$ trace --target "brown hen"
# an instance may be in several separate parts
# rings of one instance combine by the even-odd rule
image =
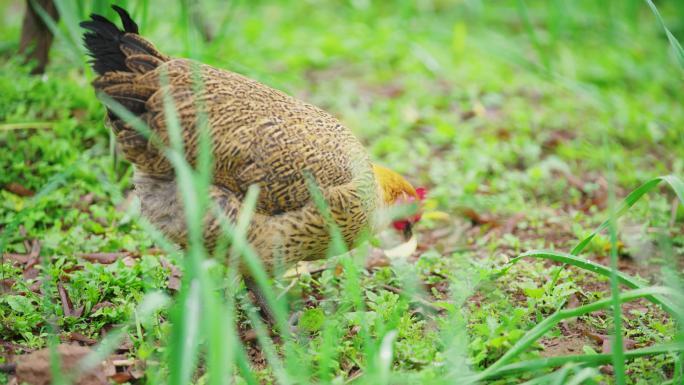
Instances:
[[[121,30],[103,16],[95,15],[80,25],[91,31],[84,35],[84,42],[90,54],[92,67],[99,76],[93,83],[96,90],[117,101],[147,124],[164,145],[170,144],[164,108],[165,95],[171,95],[179,118],[186,158],[195,166],[198,149],[198,106],[202,106],[207,114],[213,145],[214,169],[210,195],[229,219],[235,220],[248,187],[254,183],[260,187],[255,214],[248,230],[248,239],[268,268],[279,258],[286,263],[325,257],[330,240],[327,224],[312,200],[307,182],[310,175],[321,190],[348,246],[352,246],[362,230],[380,227],[375,215],[379,209],[403,201],[420,198],[414,188],[403,178],[389,169],[372,164],[365,149],[353,133],[327,112],[241,75],[188,60],[171,58],[161,53],[149,42],[138,35],[138,27],[124,9],[114,6],[125,28]],[[187,231],[173,167],[159,147],[110,110],[106,118],[126,159],[135,165],[135,189],[141,203],[142,214],[166,235],[183,247],[187,242]],[[219,221],[207,214],[205,226],[205,240],[211,248],[220,234]],[[405,232],[418,217],[400,220],[398,228]],[[199,91],[195,80],[197,72],[201,78]]]

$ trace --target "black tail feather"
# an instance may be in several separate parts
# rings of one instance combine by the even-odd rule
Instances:
[[[131,18],[127,11],[120,7],[112,4],[112,7],[119,15],[121,19],[125,32],[138,34],[138,26]]]
[[[81,27],[90,31],[85,33],[83,37],[84,43],[92,58],[90,61],[92,67],[99,75],[112,71],[128,71],[125,61],[126,57],[120,48],[121,41],[126,33],[138,33],[138,26],[124,9],[115,5],[111,7],[119,14],[125,30],[120,30],[115,24],[101,15],[91,14],[91,20],[85,21],[80,23]]]

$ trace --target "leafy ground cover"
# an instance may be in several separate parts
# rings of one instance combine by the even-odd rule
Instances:
[[[236,383],[453,383],[454,378],[492,383],[552,383],[563,376],[576,383],[621,383],[655,384],[681,380],[679,308],[669,311],[646,298],[624,303],[618,317],[626,351],[675,344],[666,353],[627,358],[624,368],[614,366],[616,315],[609,305],[584,314],[583,306],[611,297],[611,279],[561,259],[515,257],[534,249],[567,254],[601,224],[629,193],[658,175],[675,175],[674,184],[660,183],[642,197],[609,229],[596,235],[581,253],[581,260],[616,267],[640,284],[679,287],[684,244],[683,188],[675,181],[684,174],[684,124],[682,68],[665,32],[644,1],[521,1],[320,2],[201,2],[199,22],[182,2],[161,9],[145,2],[127,4],[145,35],[167,54],[191,57],[247,75],[325,108],[343,120],[364,141],[376,161],[392,167],[430,190],[416,252],[406,258],[363,258],[368,250],[356,253],[357,259],[336,258],[275,280],[273,293],[289,303],[288,314],[298,314],[296,337],[282,341],[259,332],[247,295],[241,290],[228,302],[243,343],[246,360],[228,377]],[[7,362],[60,340],[91,346],[123,329],[114,349],[123,362],[110,377],[117,382],[182,383],[185,378],[199,384],[214,381],[210,338],[180,334],[178,326],[200,323],[188,319],[187,259],[163,246],[137,215],[131,191],[132,167],[118,157],[103,122],[104,110],[91,89],[75,22],[92,10],[81,5],[62,6],[66,11],[46,74],[34,77],[16,54],[23,3],[3,3],[0,36],[0,220],[2,259],[0,310],[0,360]],[[555,315],[576,309],[581,315],[557,322],[508,361],[508,371],[482,378],[526,340],[527,332]],[[674,0],[656,3],[674,37],[684,32],[684,7]],[[205,269],[219,291],[235,286],[228,269],[216,262]],[[144,315],[151,294],[179,305]],[[190,348],[184,357],[180,336],[210,349],[205,356]],[[589,357],[577,365],[552,359],[569,355]],[[186,356],[200,368],[196,371],[173,365]],[[105,4],[93,3],[92,8],[113,17]],[[514,363],[541,363],[516,370]]]

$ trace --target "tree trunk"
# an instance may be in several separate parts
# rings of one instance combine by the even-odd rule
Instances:
[[[53,35],[38,13],[34,8],[34,4],[42,7],[53,20],[58,21],[59,15],[57,10],[52,0],[26,0],[26,12],[23,20],[21,36],[19,47],[19,53],[26,55],[26,63],[34,61],[36,65],[31,72],[31,74],[42,74],[45,70],[48,60],[49,51],[53,40]]]

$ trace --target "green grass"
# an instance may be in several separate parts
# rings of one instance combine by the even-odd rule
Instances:
[[[104,109],[91,89],[76,22],[93,10],[114,17],[107,3],[56,2],[63,15],[46,75],[33,77],[17,56],[22,2],[0,4],[0,148],[0,237],[3,289],[0,308],[0,362],[77,333],[100,342],[90,364],[118,349],[145,366],[143,380],[149,383],[242,384],[415,384],[478,383],[510,384],[597,383],[657,384],[683,381],[681,258],[684,254],[684,130],[681,39],[684,35],[684,7],[675,1],[608,0],[604,2],[555,0],[380,2],[222,2],[203,0],[198,10],[185,1],[160,9],[145,1],[124,3],[141,25],[141,32],[167,54],[190,57],[249,76],[327,109],[344,121],[364,142],[375,160],[396,169],[416,184],[430,187],[425,218],[418,227],[419,250],[414,256],[368,270],[364,266],[368,243],[354,253],[331,257],[315,272],[269,279],[243,236],[257,195],[249,195],[238,224],[224,223],[223,253],[211,256],[201,241],[201,213],[214,209],[206,198],[212,159],[205,155],[194,168],[183,159],[180,139],[166,150],[182,183],[191,246],[181,253],[143,220],[130,200],[132,168],[112,151],[111,138],[103,124]],[[276,312],[278,339],[268,333],[232,267],[239,261],[252,270]],[[87,261],[84,254],[117,253],[129,256],[107,265]],[[30,254],[34,239],[40,247],[34,272],[12,256]],[[198,11],[216,38],[203,42],[194,12]],[[64,287],[78,315],[66,315],[58,286]],[[171,100],[166,101],[171,138],[179,138]],[[168,286],[175,276],[167,261],[183,271],[180,292]],[[617,332],[628,346],[604,351]],[[254,329],[257,341],[243,344],[238,335]],[[297,332],[291,334],[286,321],[298,311]],[[36,195],[22,195],[16,184]],[[207,134],[199,145],[210,148]]]

